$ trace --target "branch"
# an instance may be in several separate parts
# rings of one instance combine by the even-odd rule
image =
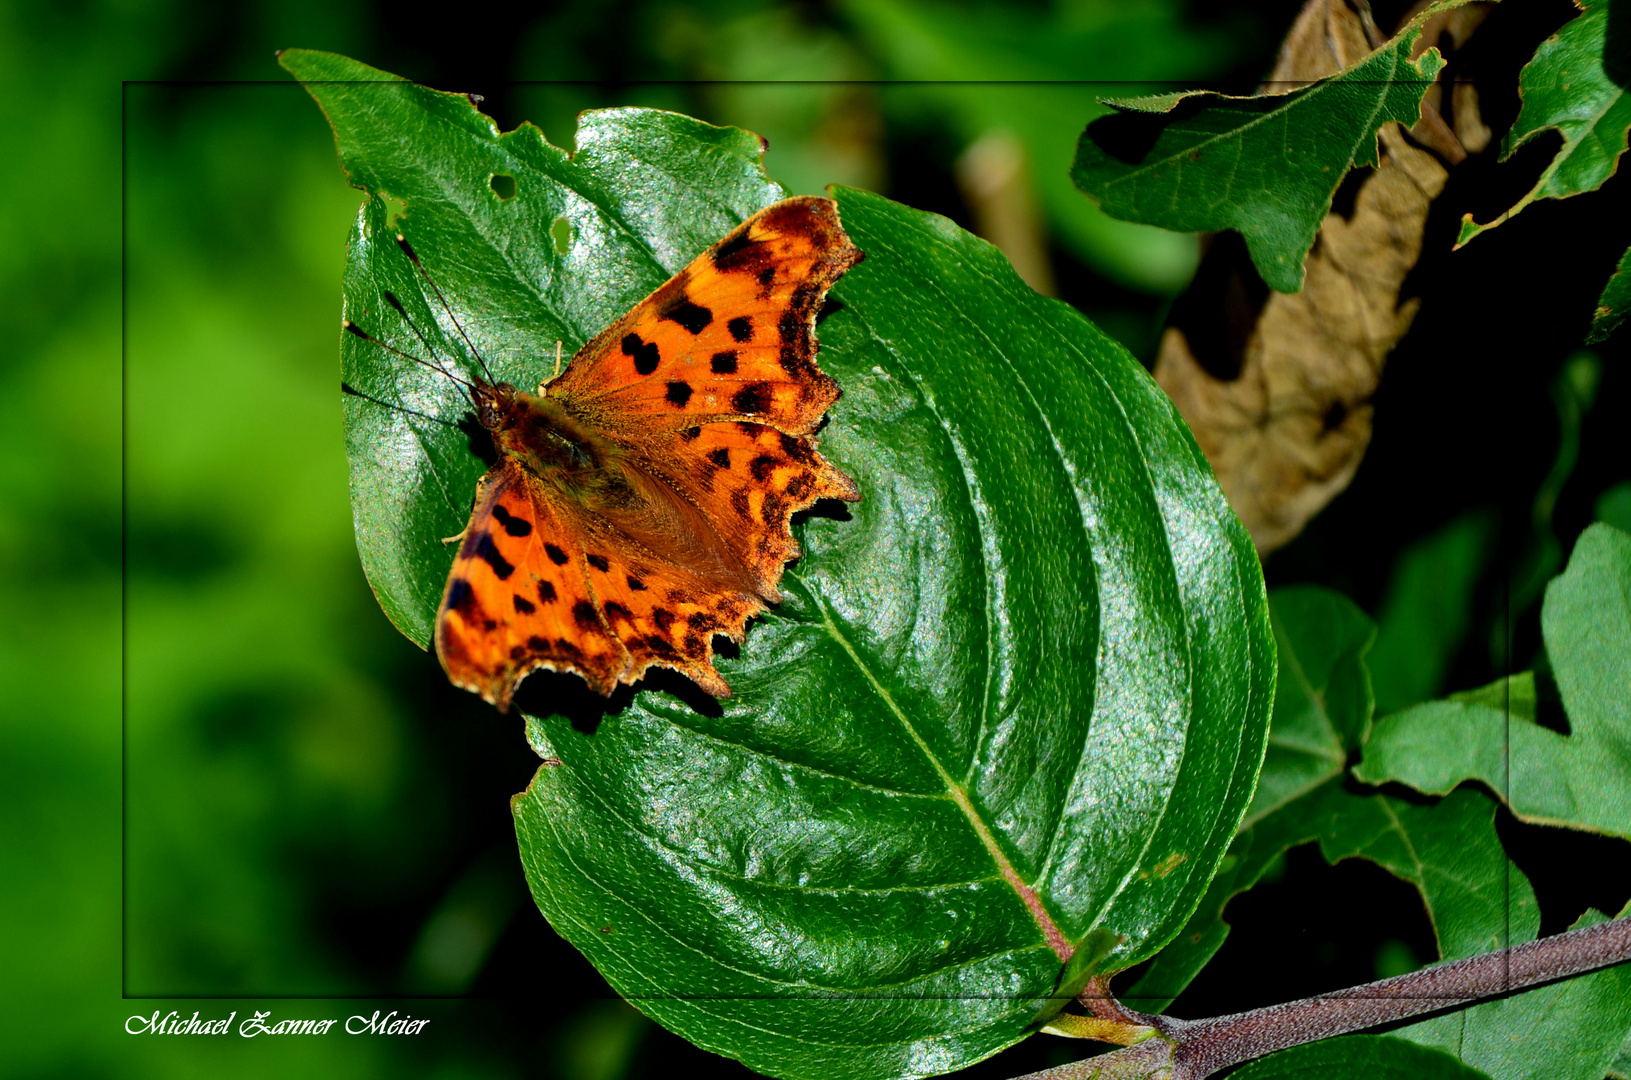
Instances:
[[[1133,1014],[1157,1032],[1156,1036],[1122,1050],[1030,1074],[1016,1080],[1202,1080],[1222,1069],[1279,1050],[1441,1009],[1463,1006],[1488,998],[1631,960],[1631,915],[1521,945],[1439,965],[1346,990],[1233,1015],[1197,1021]]]

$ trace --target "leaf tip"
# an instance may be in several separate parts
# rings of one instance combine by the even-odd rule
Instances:
[[[1488,227],[1480,225],[1475,222],[1471,213],[1465,213],[1462,218],[1460,229],[1455,243],[1451,251],[1459,250],[1468,242]]]

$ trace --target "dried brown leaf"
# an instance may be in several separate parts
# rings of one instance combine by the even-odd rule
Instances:
[[[1357,184],[1351,215],[1334,210],[1326,217],[1305,265],[1305,284],[1298,294],[1270,293],[1230,242],[1215,244],[1206,262],[1232,264],[1203,272],[1178,304],[1163,337],[1154,374],[1186,419],[1261,555],[1283,545],[1351,481],[1371,438],[1372,401],[1387,355],[1409,327],[1419,302],[1400,298],[1405,279],[1419,257],[1428,210],[1448,179],[1448,168],[1489,143],[1470,87],[1452,92],[1448,121],[1436,85],[1408,137],[1395,123],[1380,129],[1381,164],[1348,182]],[[1292,26],[1266,87],[1276,92],[1337,73],[1361,59],[1382,41],[1365,0],[1309,0]],[[1426,23],[1417,51],[1435,44],[1445,53],[1453,79],[1454,54],[1488,12],[1476,4],[1446,13]]]

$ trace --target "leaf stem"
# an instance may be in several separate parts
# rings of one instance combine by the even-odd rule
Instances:
[[[1459,1006],[1631,960],[1631,915],[1531,942],[1329,994],[1227,1016],[1190,1022],[1160,1015],[1144,1018],[1159,1035],[1122,1050],[1030,1074],[1016,1080],[1202,1080],[1221,1069],[1286,1048],[1364,1029],[1427,1012]]]

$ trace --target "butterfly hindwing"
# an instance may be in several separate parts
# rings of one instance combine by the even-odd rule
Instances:
[[[777,586],[785,563],[801,554],[789,528],[791,516],[825,497],[855,501],[861,496],[852,481],[817,452],[815,438],[788,434],[751,421],[708,424],[683,431],[660,458],[641,461],[643,467],[662,476],[703,512],[711,528],[724,537],[747,537],[749,542],[733,546],[733,551],[744,562],[757,594],[773,602],[779,601]]]
[[[561,518],[547,489],[512,458],[503,458],[478,486],[476,504],[449,577],[437,623],[436,650],[452,681],[506,709],[518,681],[537,667],[579,672],[595,691],[608,695],[629,667],[628,653],[607,625],[588,583],[586,556],[576,530]]]

